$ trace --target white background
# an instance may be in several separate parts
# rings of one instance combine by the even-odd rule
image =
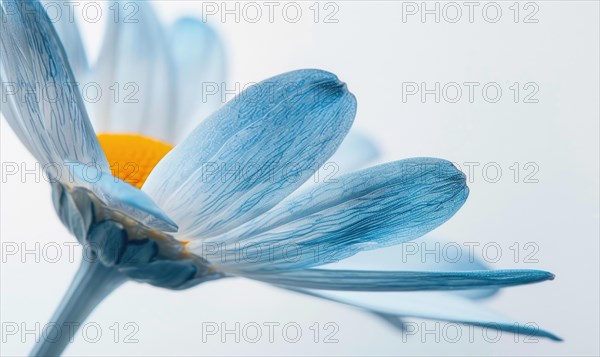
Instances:
[[[595,1],[538,1],[537,23],[513,22],[512,2],[499,2],[503,12],[499,22],[488,23],[477,10],[472,24],[465,15],[458,23],[422,21],[415,15],[402,22],[402,3],[386,1],[339,2],[338,23],[313,23],[312,2],[302,2],[303,16],[297,24],[288,22],[276,11],[273,24],[265,17],[259,23],[220,21],[217,15],[208,18],[224,39],[228,56],[229,82],[255,82],[291,69],[314,67],[335,72],[356,96],[359,104],[355,128],[375,138],[384,154],[380,162],[415,156],[442,157],[458,163],[477,162],[481,164],[470,177],[471,196],[465,206],[453,219],[436,231],[436,236],[459,242],[497,242],[504,254],[494,268],[535,268],[555,272],[555,281],[507,290],[486,304],[519,321],[536,323],[566,339],[562,344],[544,340],[534,343],[515,342],[512,336],[503,336],[498,343],[486,343],[476,331],[474,343],[465,338],[454,344],[444,340],[421,343],[421,335],[408,339],[379,320],[357,310],[239,279],[212,283],[177,293],[135,283],[127,284],[107,299],[89,319],[102,327],[103,336],[98,343],[87,343],[80,335],[67,351],[69,355],[433,355],[445,354],[552,355],[599,355],[599,109],[599,6]],[[29,328],[48,319],[78,266],[65,257],[56,263],[8,257],[1,267],[1,321],[23,323]],[[35,243],[74,242],[53,211],[48,184],[11,177],[1,183],[1,242],[16,242],[32,249]],[[298,322],[305,336],[297,343],[288,343],[277,334],[274,342],[236,343],[230,335],[226,344],[214,337],[202,344],[201,323],[206,321],[229,324],[255,322]],[[493,82],[500,84],[504,94],[498,103],[487,103],[477,90],[472,104],[464,94],[459,103],[434,102],[430,95],[424,104],[416,95],[402,102],[402,82],[432,83]],[[35,163],[3,119],[1,136],[2,162],[24,162],[32,168]],[[179,15],[201,15],[200,2],[154,2],[166,24]],[[539,86],[538,103],[514,102],[509,85],[534,81]],[[23,355],[29,352],[34,337],[17,335],[2,342],[2,355]],[[339,326],[335,344],[314,343],[309,326],[334,322]],[[513,243],[536,242],[538,264],[526,263],[522,255],[514,262]],[[524,170],[516,184],[510,166],[515,162],[537,164],[536,183],[524,183]],[[91,54],[98,52],[103,25],[84,25]],[[481,167],[487,163],[498,163],[503,175],[496,184],[482,174]],[[136,322],[138,343],[125,344],[123,323]],[[122,331],[116,344],[110,326],[119,321]]]

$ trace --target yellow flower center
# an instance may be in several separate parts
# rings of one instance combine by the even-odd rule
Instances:
[[[100,134],[98,137],[99,142],[108,160],[112,175],[140,189],[152,170],[158,163],[174,146],[152,138],[134,134]]]

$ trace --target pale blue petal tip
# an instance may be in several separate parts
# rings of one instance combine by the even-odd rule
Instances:
[[[542,337],[557,341],[563,340],[554,334],[539,328],[535,322],[518,322],[497,313],[469,299],[451,294],[440,292],[416,292],[412,293],[402,292],[383,293],[379,292],[362,292],[310,290],[287,288],[294,291],[360,308],[377,316],[404,332],[410,332],[402,321],[406,318],[414,318],[437,321],[443,321],[515,333],[520,338]]]
[[[564,340],[556,335],[548,331],[529,324],[521,324],[515,323],[511,324],[507,323],[491,323],[467,321],[448,321],[451,322],[474,326],[482,328],[491,329],[512,333],[523,339],[527,339],[531,342],[536,342],[531,338],[536,337],[540,337],[547,338],[553,341],[560,342]],[[373,314],[381,318],[404,333],[411,333],[406,329],[407,323],[402,319],[405,317],[386,314],[373,311]]]
[[[378,159],[381,155],[381,151],[374,141],[363,133],[356,129],[352,129],[346,137],[338,150],[328,162],[336,164],[340,174],[348,173],[365,168]]]

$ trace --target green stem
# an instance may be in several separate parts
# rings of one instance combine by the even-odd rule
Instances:
[[[88,317],[98,304],[114,290],[127,280],[116,268],[104,266],[97,258],[92,261],[84,258],[73,280],[51,320],[53,324],[59,328],[60,336],[41,336],[29,356],[60,356],[73,338],[79,327]]]

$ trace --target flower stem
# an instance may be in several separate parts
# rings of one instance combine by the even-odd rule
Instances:
[[[50,324],[56,327],[59,333],[42,334],[37,342],[29,356],[60,356],[66,347],[72,340],[79,327],[87,318],[99,303],[124,282],[128,279],[116,269],[102,264],[98,259],[90,260],[84,258],[76,274],[53,317]]]

